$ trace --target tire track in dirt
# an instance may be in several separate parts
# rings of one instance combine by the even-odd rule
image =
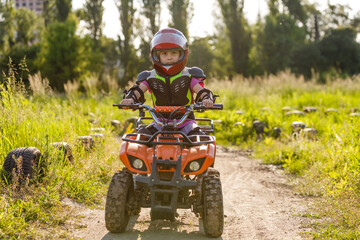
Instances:
[[[220,172],[224,199],[224,209],[225,219],[224,232],[220,239],[303,239],[301,232],[312,230],[303,227],[303,221],[308,221],[299,215],[307,211],[307,200],[294,194],[289,184],[287,178],[282,171],[271,165],[261,165],[259,160],[250,159],[240,151],[229,151],[222,148],[217,151],[215,166]],[[105,227],[104,214],[104,209],[97,210],[87,209],[79,206],[74,208],[81,217],[77,225],[82,227],[73,231],[75,239],[100,239],[105,240],[128,239],[152,239],[156,240],[167,239],[208,239],[204,234],[198,219],[190,210],[178,210],[179,215],[174,222],[163,221],[159,220],[150,222],[150,209],[142,209],[140,215],[131,217],[129,224],[125,233],[119,234],[113,234],[108,232]]]

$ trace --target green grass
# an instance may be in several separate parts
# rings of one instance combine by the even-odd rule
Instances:
[[[316,231],[312,236],[317,239],[359,239],[360,229],[360,165],[360,116],[350,116],[352,109],[360,107],[360,77],[344,80],[336,80],[325,85],[319,85],[312,82],[305,82],[289,74],[284,73],[277,76],[271,76],[259,82],[240,79],[225,84],[217,82],[210,83],[210,88],[214,88],[218,85],[229,85],[220,91],[223,96],[222,101],[227,109],[225,113],[206,113],[210,117],[218,118],[223,120],[223,125],[218,126],[217,139],[224,144],[235,145],[245,149],[250,148],[255,150],[255,157],[263,159],[265,163],[280,165],[284,167],[285,171],[297,177],[296,191],[300,194],[317,197],[315,210],[322,219],[315,227]],[[281,138],[277,139],[267,137],[262,141],[257,141],[251,124],[256,118],[267,123],[269,128],[264,130],[270,133],[274,127],[278,127],[282,130]],[[291,123],[295,121],[303,121],[307,127],[314,128],[318,131],[316,139],[307,139],[302,133],[299,138],[293,138]],[[300,110],[307,106],[318,107],[316,112],[308,113],[304,116],[286,116],[281,110],[286,106]],[[328,108],[337,108],[340,113],[325,113]],[[238,121],[244,122],[244,126],[234,128],[233,124]],[[245,114],[240,116],[235,114],[235,110],[242,110]],[[265,106],[267,110],[262,110]]]
[[[118,157],[119,153],[118,131],[114,131],[110,123],[112,119],[124,120],[133,113],[122,113],[118,110],[113,108],[112,104],[119,101],[118,96],[100,96],[93,98],[81,96],[74,99],[64,96],[30,95],[23,92],[19,92],[14,84],[7,83],[0,86],[0,161],[1,167],[8,152],[13,149],[21,147],[36,147],[42,152],[45,170],[45,176],[36,178],[25,184],[20,184],[15,181],[10,181],[3,176],[0,182],[0,239],[36,239],[44,237],[49,234],[52,238],[71,237],[67,232],[65,222],[72,216],[69,208],[61,202],[66,198],[89,205],[98,205],[104,197],[110,180],[114,172],[122,166]],[[92,134],[91,128],[100,127],[105,128],[103,141],[97,143],[90,151],[85,151],[77,137]],[[72,148],[74,159],[70,164],[64,157],[62,152],[55,151],[48,145],[53,142],[67,142]],[[89,121],[90,118],[95,118],[96,122],[92,125]],[[8,78],[10,83],[14,79]]]
[[[253,150],[255,157],[263,159],[265,163],[282,165],[286,172],[296,177],[296,191],[300,194],[315,197],[316,203],[314,209],[319,220],[313,225],[314,231],[311,236],[316,239],[350,239],[359,238],[360,200],[360,145],[360,117],[349,117],[352,108],[359,107],[360,91],[360,79],[335,80],[325,85],[317,85],[313,81],[305,82],[289,73],[285,72],[275,76],[252,79],[236,78],[232,81],[208,80],[208,87],[221,96],[217,102],[224,104],[224,110],[203,113],[196,116],[222,120],[222,123],[215,123],[215,127],[218,144]],[[115,131],[110,124],[110,120],[117,119],[123,122],[129,117],[138,113],[130,111],[121,111],[111,106],[121,100],[121,93],[103,94],[91,86],[91,93],[70,92],[66,95],[55,95],[50,92],[39,94],[25,93],[23,88],[13,84],[13,75],[8,74],[8,84],[0,85],[0,164],[2,165],[7,153],[14,148],[28,146],[37,147],[43,154],[46,174],[23,185],[3,179],[0,183],[0,238],[19,238],[34,239],[49,236],[56,238],[71,238],[66,227],[68,220],[73,217],[68,207],[61,202],[66,199],[89,205],[97,206],[104,197],[110,180],[114,172],[120,168],[118,136],[126,129]],[[89,135],[94,127],[105,127],[104,140],[98,143],[89,151],[84,150],[79,141],[77,136]],[[315,140],[306,139],[304,135],[294,139],[291,125],[292,121],[302,121],[309,127],[317,129],[318,133]],[[52,142],[68,142],[73,150],[74,160],[70,163],[64,159],[61,153],[52,151],[48,145]],[[282,110],[285,106],[300,110],[307,106],[316,106],[318,111],[301,116],[286,116]],[[252,124],[255,119],[266,122],[268,127],[264,131],[269,135],[258,141]],[[273,127],[278,127],[282,130],[281,137],[276,139],[270,136]],[[328,108],[337,108],[340,113],[325,113]],[[97,120],[92,125],[88,119]],[[241,115],[235,112],[239,110],[243,111]],[[242,123],[235,126],[236,121]]]

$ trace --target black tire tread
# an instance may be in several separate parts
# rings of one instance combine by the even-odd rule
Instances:
[[[107,195],[105,210],[105,223],[107,230],[113,233],[121,233],[125,231],[128,224],[130,215],[128,209],[126,209],[127,202],[129,198],[130,191],[134,190],[133,189],[133,181],[131,173],[129,173],[127,169],[123,167],[123,170],[115,173],[110,183]]]
[[[223,200],[222,190],[221,183],[219,176],[213,175],[209,175],[204,177],[203,182],[203,214],[202,214],[204,230],[205,234],[210,237],[218,237],[222,235],[223,231],[224,223]]]
[[[11,174],[13,169],[17,170],[16,162],[15,160],[22,156],[22,160],[21,163],[22,169],[21,173],[22,177],[27,177],[27,176],[31,177],[34,173],[34,170],[38,167],[41,154],[40,150],[34,147],[20,147],[22,148],[17,148],[10,151],[7,156],[3,165],[3,169],[8,173]]]

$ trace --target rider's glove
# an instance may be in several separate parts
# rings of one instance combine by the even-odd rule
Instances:
[[[199,92],[198,92],[196,97],[195,102],[204,102],[202,101],[208,99],[211,100],[213,102],[215,102],[215,98],[213,93],[208,89],[206,88],[201,89]]]
[[[123,93],[124,93],[124,99],[133,99],[134,101],[134,103],[139,103],[143,104],[145,101],[144,93],[141,89],[139,85],[135,85],[129,89],[127,92],[126,88]],[[138,99],[135,93],[136,92],[138,92],[140,96],[140,98]]]

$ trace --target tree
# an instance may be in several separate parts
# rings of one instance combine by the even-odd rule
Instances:
[[[150,25],[150,31],[152,36],[159,30],[160,22],[160,13],[161,11],[160,0],[142,0],[143,4],[143,13],[145,16],[149,21]]]
[[[103,37],[99,40],[101,41],[100,47],[101,45],[101,52],[104,56],[104,65],[102,70],[103,74],[110,76],[112,78],[116,78],[117,74],[118,67],[119,61],[119,55],[118,44],[117,40],[110,38]]]
[[[22,45],[23,46],[27,46],[32,42],[38,37],[40,30],[39,32],[40,27],[39,20],[38,16],[32,11],[28,9],[24,8],[21,8],[17,9],[15,14],[16,30],[17,34],[16,35],[16,42]]]
[[[188,26],[189,22],[192,17],[192,11],[193,13],[192,7],[189,0],[171,0],[169,6],[170,15],[172,16],[171,22],[169,26],[179,30],[180,31],[184,34],[187,39],[189,39]]]
[[[9,51],[9,52],[0,59],[0,69],[8,69],[9,59],[11,59],[15,67],[20,66],[24,59],[26,63],[28,72],[24,71],[21,76],[20,74],[18,77],[21,77],[23,82],[26,84],[28,83],[28,75],[31,74],[38,72],[38,67],[35,63],[37,56],[40,51],[40,47],[39,44],[34,44],[30,46],[24,46],[17,44]],[[0,83],[1,81],[2,75],[1,77],[0,75]]]
[[[49,80],[51,86],[59,91],[64,91],[64,84],[69,80],[81,79],[82,76],[87,74],[86,70],[88,63],[86,57],[90,55],[90,47],[86,45],[86,42],[81,40],[79,36],[76,35],[77,24],[77,20],[75,16],[69,14],[69,18],[64,22],[55,22],[49,25],[45,32],[41,50],[38,61],[41,71]]]
[[[304,44],[305,40],[306,33],[305,29],[300,27],[296,24],[296,20],[288,15],[284,14],[278,14],[276,15],[267,15],[265,23],[263,33],[259,37],[260,51],[261,55],[260,58],[261,64],[268,73],[275,73],[286,68],[290,67],[292,55],[293,50],[300,46]]]
[[[348,5],[344,5],[336,4],[334,5],[328,4],[328,8],[325,11],[322,17],[323,21],[322,20],[324,29],[335,29],[341,27],[347,27],[351,25],[351,20],[349,16],[349,12],[351,9]]]
[[[44,24],[46,28],[51,22],[53,22],[56,18],[56,7],[55,0],[44,0],[43,3],[43,9],[42,16],[44,20]]]
[[[10,51],[15,43],[15,27],[14,22],[15,14],[15,10],[13,6],[13,2],[11,0],[7,0],[4,2],[0,2],[0,53],[5,54]]]
[[[120,15],[120,19],[122,34],[118,36],[118,40],[120,52],[120,62],[121,66],[120,77],[120,82],[119,82],[121,86],[125,86],[129,80],[131,80],[132,71],[133,71],[131,64],[132,58],[135,57],[133,46],[131,43],[131,39],[133,34],[133,30],[134,16],[135,11],[134,4],[133,0],[115,0],[115,3],[119,11]]]
[[[290,66],[292,71],[297,74],[302,74],[308,79],[312,77],[312,71],[319,72],[323,71],[327,69],[327,65],[326,58],[322,54],[320,50],[320,46],[319,42],[312,42],[296,47],[292,53]]]
[[[304,6],[304,8],[308,16],[308,18],[306,24],[308,34],[311,41],[315,41],[316,42],[320,40],[320,28],[321,12],[318,10],[317,9],[315,4],[308,4]]]
[[[320,43],[320,49],[321,53],[327,61],[327,65],[336,69],[341,73],[345,73],[353,75],[359,73],[360,65],[360,44],[356,42],[356,32],[351,28],[340,28],[338,29],[333,29],[327,32],[327,33]]]
[[[261,36],[263,35],[264,25],[260,15],[258,15],[257,23],[251,26],[252,38],[252,43],[253,43],[249,53],[249,75],[253,76],[260,75],[264,74],[264,69],[260,61],[262,52],[261,45]]]
[[[189,62],[188,66],[195,66],[199,67],[204,70],[205,74],[209,74],[212,70],[212,64],[214,59],[214,55],[212,49],[211,51],[210,39],[209,37],[205,37],[203,38],[195,38],[192,42],[190,46]]]
[[[217,32],[213,37],[213,50],[214,60],[212,65],[213,65],[211,73],[218,77],[223,78],[228,76],[231,79],[234,73],[233,66],[233,64],[231,52],[231,45],[230,40],[225,33],[226,30],[224,25],[223,27],[221,23],[216,26],[217,30],[216,32]]]
[[[289,15],[293,16],[293,17],[301,22],[305,25],[308,17],[304,8],[302,5],[301,0],[282,0],[283,4],[285,5],[289,12]]]
[[[358,32],[360,32],[360,10],[353,18],[351,21],[351,25],[353,29],[354,29]]]
[[[233,70],[238,74],[248,75],[249,59],[249,53],[251,45],[251,33],[247,27],[247,23],[243,15],[244,0],[225,0],[218,0],[221,10],[223,18],[225,24],[227,29],[227,33],[231,43],[231,53],[233,64]]]
[[[72,1],[70,0],[55,0],[55,4],[57,12],[57,20],[61,22],[65,22],[68,16],[71,11],[72,5]]]
[[[86,0],[83,8],[75,11],[75,13],[79,19],[86,21],[86,27],[90,32],[83,39],[91,49],[92,50],[89,56],[86,57],[89,63],[88,67],[89,67],[88,71],[94,74],[98,74],[100,81],[103,76],[104,70],[104,53],[100,51],[102,50],[101,41],[103,24],[102,23],[104,9],[102,5],[104,0]]]
[[[149,68],[152,64],[150,58],[150,42],[154,35],[159,31],[160,23],[160,13],[161,11],[160,0],[142,0],[143,4],[142,9],[142,13],[140,18],[136,19],[136,23],[135,25],[137,30],[136,34],[140,39],[140,44],[137,50],[140,56],[137,66],[137,71],[142,71]],[[145,15],[147,23],[143,17]]]
[[[269,15],[275,15],[279,14],[279,1],[277,0],[267,0],[267,2],[269,10]]]
[[[84,6],[84,12],[83,17],[82,19],[86,21],[87,25],[87,29],[90,31],[90,35],[94,43],[94,48],[96,49],[97,48],[99,44],[99,40],[102,35],[102,26],[103,28],[102,20],[103,16],[104,8],[102,5],[104,0],[86,0]]]

